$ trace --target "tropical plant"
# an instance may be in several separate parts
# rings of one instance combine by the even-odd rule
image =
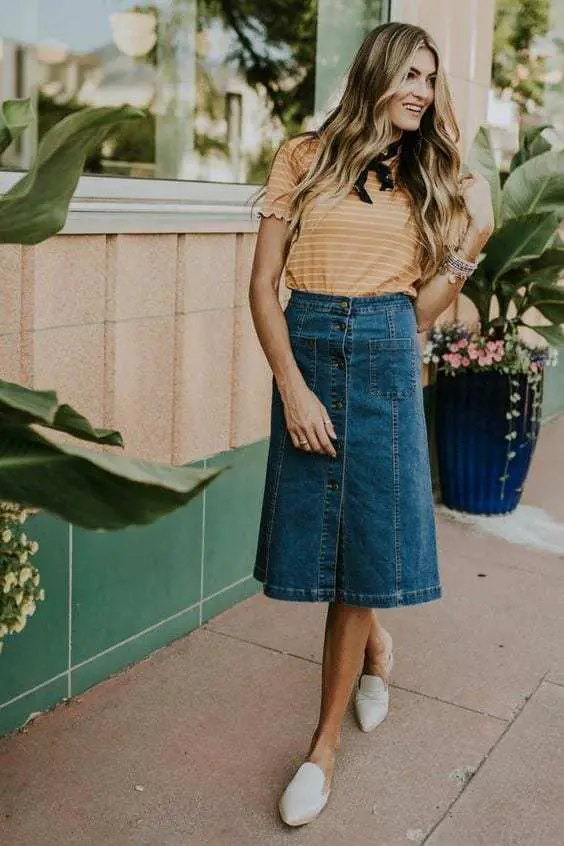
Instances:
[[[489,181],[494,209],[495,229],[486,246],[477,270],[464,286],[463,292],[474,304],[478,312],[483,335],[488,335],[492,326],[495,339],[516,334],[520,326],[531,328],[553,346],[564,347],[564,289],[559,283],[564,267],[564,241],[558,232],[564,218],[564,150],[555,151],[541,133],[547,126],[521,128],[519,149],[512,159],[509,174],[501,188],[501,180],[488,131],[485,127],[481,127],[470,150],[469,167],[480,172]],[[530,308],[535,308],[550,322],[546,325],[533,325],[526,320]],[[497,302],[498,314],[491,318],[493,300]]]
[[[162,465],[111,453],[105,447],[123,447],[121,435],[116,431],[93,428],[87,419],[69,405],[60,405],[54,391],[35,391],[13,383],[0,381],[0,500],[43,509],[84,528],[114,530],[137,524],[147,524],[175,510],[197,495],[218,474],[218,470]],[[85,109],[60,121],[45,134],[39,145],[36,157],[29,170],[0,200],[0,243],[36,244],[55,234],[65,223],[69,204],[89,152],[97,146],[110,128],[120,122],[137,119],[140,113],[130,107]],[[30,101],[6,101],[0,107],[0,154],[35,120]],[[48,436],[49,429],[100,445],[100,452],[90,451],[74,443],[63,443]]]

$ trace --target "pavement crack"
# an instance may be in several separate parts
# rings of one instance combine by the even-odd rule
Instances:
[[[422,846],[427,843],[432,835],[451,812],[453,808],[463,795],[469,784],[473,781],[499,744],[509,731],[523,711],[545,681],[549,671],[547,671],[540,679],[537,685],[534,689],[526,698],[520,707],[516,709],[514,714],[498,737],[484,756],[470,777],[463,783],[459,792],[447,808],[440,818],[429,831],[422,842]]]
[[[481,716],[490,718],[504,723],[508,723],[508,719],[492,713],[448,700],[390,682],[390,688],[402,691],[463,710]],[[321,667],[321,661],[301,655],[274,647],[266,645],[244,637],[230,633],[220,631],[209,626],[205,625],[206,630],[214,634],[225,637],[282,655],[294,658]]]

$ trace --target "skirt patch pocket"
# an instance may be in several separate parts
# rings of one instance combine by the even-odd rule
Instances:
[[[400,399],[409,397],[415,391],[417,383],[417,369],[419,358],[417,354],[416,339],[406,338],[383,338],[369,340],[369,391],[376,396],[389,399]]]

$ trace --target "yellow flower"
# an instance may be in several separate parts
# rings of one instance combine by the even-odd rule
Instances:
[[[32,577],[33,573],[32,569],[28,566],[24,566],[20,571],[19,580],[19,585],[22,586]]]
[[[32,580],[34,585],[37,586],[39,585],[40,581],[40,575],[38,571],[36,570],[33,576]]]
[[[25,533],[21,533],[20,538],[20,543],[25,546],[27,543],[27,536]]]
[[[23,591],[19,588],[13,595],[15,601],[17,605],[21,604],[23,600]]]
[[[3,543],[9,543],[12,539],[12,532],[8,529],[7,529],[2,532],[2,534],[1,538]]]
[[[36,607],[36,603],[32,599],[28,599],[22,604],[21,609],[22,613],[27,616],[31,616],[35,613]]]
[[[27,551],[24,551],[24,552],[20,554],[19,559],[20,564],[24,564],[26,563],[28,559],[28,555]]]
[[[38,545],[37,541],[32,541],[30,545],[30,550],[31,554],[36,554],[39,548],[39,543]]]
[[[6,574],[4,581],[4,586],[3,591],[6,595],[11,589],[12,585],[17,585],[18,581],[16,574],[12,570]]]
[[[4,637],[9,631],[8,626],[1,622],[0,627],[0,638]]]
[[[42,601],[45,599],[45,591],[42,587],[39,592],[38,595],[38,599]]]

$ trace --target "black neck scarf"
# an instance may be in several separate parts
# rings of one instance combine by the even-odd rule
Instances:
[[[394,184],[389,165],[385,164],[384,161],[391,158],[397,154],[401,145],[401,138],[390,144],[387,149],[370,161],[360,174],[354,185],[358,192],[360,200],[369,204],[374,203],[366,190],[365,185],[369,171],[375,171],[381,184],[380,191],[393,190]]]

